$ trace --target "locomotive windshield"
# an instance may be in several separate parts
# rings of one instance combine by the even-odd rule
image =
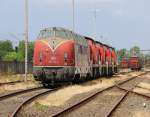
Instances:
[[[72,32],[68,31],[64,29],[58,28],[50,28],[48,29],[42,30],[40,33],[38,38],[41,38],[39,39],[43,38],[56,37],[68,38],[67,39],[74,37],[73,36]]]
[[[54,31],[52,30],[42,30],[40,33],[38,38],[44,38],[53,37],[54,35]]]

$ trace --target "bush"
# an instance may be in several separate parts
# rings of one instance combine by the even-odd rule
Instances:
[[[16,61],[17,59],[17,53],[15,52],[7,52],[9,53],[5,53],[7,54],[3,56],[2,59],[4,61]]]

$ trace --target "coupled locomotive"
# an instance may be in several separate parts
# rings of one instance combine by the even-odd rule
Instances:
[[[121,61],[121,67],[122,69],[126,69],[129,68],[129,59],[127,58],[123,58]]]
[[[143,64],[142,59],[138,56],[131,56],[128,58],[123,58],[121,61],[121,68],[126,69],[128,68],[132,70],[141,70],[143,66]]]
[[[78,34],[63,28],[57,27],[53,27],[51,28],[47,28],[43,30],[41,30],[39,35],[36,41],[34,49],[33,66],[33,73],[35,80],[42,81],[43,85],[59,83],[68,82],[74,82],[87,79],[94,78],[102,76],[110,76],[117,72],[117,55],[116,53],[115,48],[109,46],[105,44],[99,42],[89,37],[82,36]]]
[[[141,70],[143,66],[142,59],[140,57],[136,56],[131,56],[129,61],[130,65],[130,69],[133,70]]]

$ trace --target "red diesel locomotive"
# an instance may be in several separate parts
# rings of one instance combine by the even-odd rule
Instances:
[[[123,58],[121,61],[121,67],[122,69],[126,69],[129,68],[129,59],[127,58]]]
[[[140,57],[136,56],[131,56],[129,61],[130,65],[130,69],[133,70],[141,70],[143,66],[142,61],[142,59]]]
[[[100,77],[101,76],[110,76],[117,72],[117,56],[114,48],[102,43],[94,41],[92,38],[82,36],[66,29],[57,27],[53,27],[51,28],[47,28],[41,31],[37,40],[35,44],[33,61],[34,60],[33,68],[33,73],[35,80],[37,80],[41,81],[44,85],[58,83],[79,81],[84,79]]]

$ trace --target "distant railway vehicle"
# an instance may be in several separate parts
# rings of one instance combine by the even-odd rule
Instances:
[[[142,66],[143,68],[142,59],[140,57],[136,56],[131,56],[129,60],[129,62],[131,70],[141,70]]]
[[[125,69],[129,68],[129,59],[127,58],[123,58],[121,61],[121,68]]]
[[[146,66],[149,68],[150,68],[150,56],[147,60]]]
[[[102,43],[98,42],[93,39],[89,37],[82,36],[66,29],[57,27],[53,27],[51,28],[47,28],[41,31],[36,41],[34,51],[34,56],[33,58],[34,62],[33,69],[33,74],[35,79],[40,81],[44,84],[43,85],[59,83],[68,82],[74,82],[79,81],[85,79],[91,79],[102,76],[110,76],[117,72],[117,57],[116,52],[114,48]]]

